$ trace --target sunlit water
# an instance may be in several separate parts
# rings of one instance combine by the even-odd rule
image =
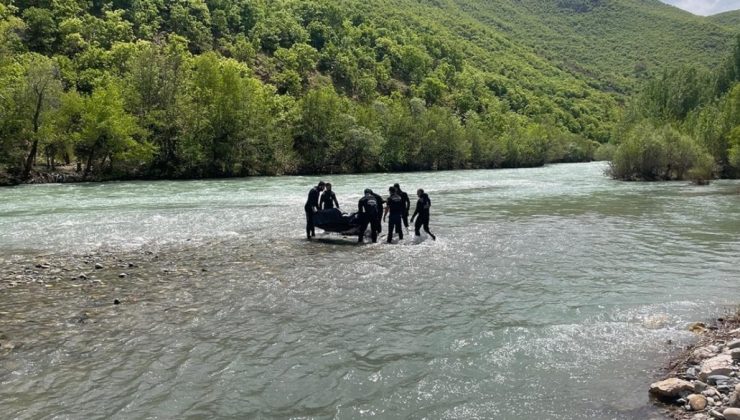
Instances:
[[[26,344],[0,360],[0,411],[2,418],[249,418],[576,419],[643,418],[653,413],[646,391],[671,351],[692,340],[686,323],[711,317],[740,302],[740,182],[721,181],[704,188],[682,183],[620,183],[603,176],[603,163],[511,170],[328,176],[343,208],[353,211],[364,187],[383,192],[395,181],[410,193],[423,186],[433,199],[431,229],[440,239],[357,246],[354,239],[321,234],[317,243],[304,240],[303,204],[308,190],[320,177],[294,177],[178,182],[147,182],[28,186],[0,189],[0,260],[107,250],[127,254],[143,248],[155,250],[164,264],[185,274],[165,275],[156,264],[125,279],[109,278],[105,294],[64,287],[0,289],[0,315],[14,338]],[[82,310],[91,310],[95,322],[79,323],[71,319]],[[110,305],[111,293],[123,300],[123,305]]]

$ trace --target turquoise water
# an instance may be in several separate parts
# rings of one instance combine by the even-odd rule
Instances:
[[[124,280],[112,274],[98,293],[65,286],[0,288],[0,329],[24,344],[0,360],[0,409],[10,418],[355,418],[502,419],[539,418],[583,419],[644,418],[654,412],[645,392],[672,350],[693,338],[685,330],[687,323],[718,314],[740,301],[740,182],[722,180],[704,188],[682,183],[620,183],[603,176],[603,163],[557,165],[533,169],[328,176],[343,208],[353,211],[364,187],[384,192],[395,181],[411,192],[422,186],[433,200],[431,229],[440,239],[357,246],[351,238],[322,234],[312,244],[304,240],[303,202],[308,191],[321,177],[293,177],[177,182],[135,182],[28,186],[0,189],[0,263],[46,255],[114,253],[129,259],[144,248],[157,254],[162,263],[147,265]],[[70,320],[83,309],[92,312],[94,322],[80,323]],[[110,305],[111,296],[121,297],[123,305]]]

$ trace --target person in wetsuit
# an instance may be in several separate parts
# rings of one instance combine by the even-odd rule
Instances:
[[[378,233],[380,230],[380,223],[378,218],[380,205],[378,200],[370,189],[365,189],[364,196],[358,201],[358,214],[360,217],[360,228],[358,236],[358,242],[362,243],[363,242],[366,229],[370,224],[372,242],[376,244]]]
[[[335,194],[332,190],[332,183],[325,183],[325,190],[321,196],[320,201],[321,209],[328,209],[339,208],[339,204]]]
[[[385,201],[380,195],[375,193],[371,190],[370,189],[370,194],[374,196],[376,199],[378,204],[377,221],[377,225],[376,225],[378,228],[377,232],[378,234],[382,233],[382,227],[381,220],[382,220]]]
[[[394,230],[398,233],[399,240],[403,240],[403,232],[401,228],[402,217],[404,209],[403,200],[399,194],[395,187],[390,187],[389,190],[390,196],[389,196],[383,217],[384,222],[387,216],[390,212],[389,229],[387,239],[387,243],[391,243],[392,241]]]
[[[408,219],[411,205],[409,197],[407,193],[401,190],[400,185],[395,182],[394,187],[396,190],[397,194],[399,194],[403,202],[404,212],[403,210],[402,218],[405,228],[409,228],[409,221]]]
[[[324,190],[325,184],[323,181],[320,181],[316,187],[314,187],[309,191],[307,200],[304,208],[306,215],[307,224],[306,227],[307,239],[310,240],[312,236],[315,236],[315,229],[313,219],[314,214],[319,210],[320,206],[319,199],[320,193]]]
[[[418,214],[418,218],[415,224],[415,235],[420,237],[420,230],[423,225],[425,232],[434,240],[436,240],[436,236],[431,233],[429,229],[430,212],[431,202],[429,195],[425,193],[423,189],[419,189],[417,192],[418,199],[415,211],[411,218],[412,223]]]

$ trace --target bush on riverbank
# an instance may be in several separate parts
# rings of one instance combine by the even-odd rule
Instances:
[[[712,73],[704,72],[688,67],[667,71],[647,84],[644,90],[635,100],[621,125],[622,129],[616,137],[616,149],[610,165],[610,173],[613,178],[625,180],[674,180],[689,179],[699,184],[705,184],[716,176],[731,178],[740,176],[740,36],[738,36],[734,52],[727,59],[724,65]]]
[[[711,179],[712,173],[711,167],[712,159],[692,138],[667,125],[658,129],[646,121],[631,129],[623,143],[618,146],[615,152],[609,168],[609,173],[613,178],[636,181],[675,180],[687,179],[690,173],[696,178]]]

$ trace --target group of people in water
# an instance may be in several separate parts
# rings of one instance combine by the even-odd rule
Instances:
[[[408,230],[411,204],[408,194],[402,190],[397,182],[389,190],[389,195],[386,200],[368,188],[364,190],[364,196],[359,200],[357,214],[360,221],[358,237],[358,242],[363,242],[366,231],[370,226],[370,235],[373,242],[377,242],[378,235],[382,232],[382,223],[388,219],[388,229],[387,242],[391,243],[395,232],[400,240],[404,239],[401,224]],[[311,240],[315,235],[314,216],[319,210],[339,208],[339,204],[331,184],[321,181],[309,191],[305,208],[307,224],[306,229],[307,239]],[[415,219],[415,236],[421,236],[421,227],[435,241],[436,237],[429,229],[431,201],[428,194],[422,189],[418,189],[416,208],[410,220],[413,224]]]

